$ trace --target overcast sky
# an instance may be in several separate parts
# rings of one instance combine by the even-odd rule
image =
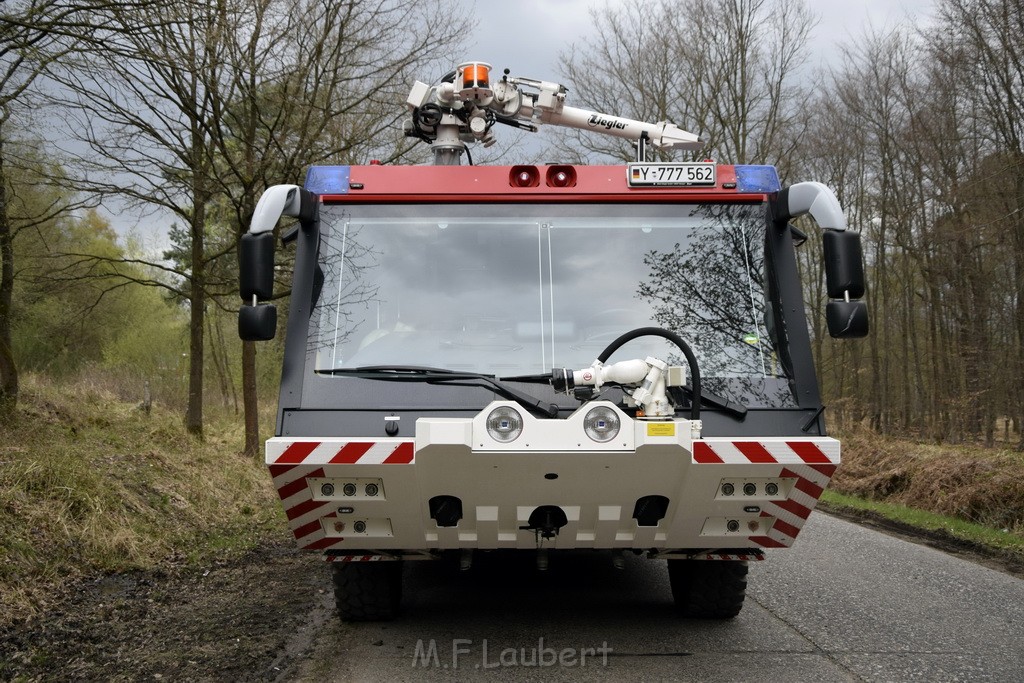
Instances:
[[[489,0],[459,0],[479,21],[476,35],[468,40],[466,60],[488,61],[497,69],[510,68],[513,75],[556,81],[561,71],[558,67],[558,53],[585,39],[592,30],[588,9],[606,4],[593,0],[518,0],[514,4]],[[812,65],[826,65],[838,57],[838,45],[857,37],[870,25],[880,29],[909,21],[916,25],[925,24],[931,12],[935,0],[808,0],[808,4],[820,19],[811,39],[810,49]],[[616,6],[645,0],[606,0],[607,4]]]
[[[590,7],[601,7],[604,1],[616,6],[628,2],[642,2],[646,0],[518,0],[513,3],[494,0],[457,0],[467,13],[472,13],[479,23],[473,35],[465,38],[466,50],[460,61],[482,61],[491,63],[498,73],[508,67],[513,75],[559,82],[564,72],[559,66],[559,54],[582,42],[593,30],[589,14]],[[840,45],[854,40],[870,27],[885,29],[899,24],[926,25],[931,15],[935,0],[807,0],[820,21],[811,36],[809,67],[824,67],[838,63]],[[136,225],[139,236],[159,250],[166,245],[166,220],[141,219],[136,223],[134,216],[108,216],[119,232]],[[512,131],[498,128],[503,142],[511,142],[515,149],[498,163],[512,164],[521,160],[520,152],[535,153],[547,145],[543,132],[539,135],[524,134],[518,143],[504,140]],[[420,74],[419,80],[432,83],[443,74]],[[290,177],[280,182],[295,182]]]
[[[515,76],[558,82],[570,87],[567,104],[573,105],[573,84],[563,81],[564,71],[560,66],[559,54],[583,44],[594,31],[589,9],[609,5],[616,7],[650,0],[518,0],[515,4],[490,0],[455,0],[478,21],[476,31],[465,39],[465,52],[460,61],[483,61],[491,64],[497,75],[506,67]],[[806,72],[810,78],[815,69],[839,64],[842,44],[849,45],[871,28],[882,30],[900,25],[926,26],[936,0],[806,0],[820,20],[811,34]],[[520,134],[517,140],[509,129],[497,127],[498,145],[487,153],[480,149],[477,158],[485,163],[512,164],[543,156],[545,148],[551,144],[548,129],[542,128],[539,134]],[[441,74],[423,74],[418,79],[425,81],[438,78]],[[679,21],[686,22],[685,15],[680,14]],[[602,112],[615,115],[622,112]]]

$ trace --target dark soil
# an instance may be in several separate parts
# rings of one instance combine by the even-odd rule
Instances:
[[[0,680],[49,681],[76,680],[270,681],[287,679],[297,657],[310,648],[314,635],[333,614],[329,566],[317,555],[298,553],[292,542],[283,540],[250,552],[241,558],[205,567],[175,567],[162,571],[108,575],[73,586],[52,601],[50,610],[39,618],[0,629]]]

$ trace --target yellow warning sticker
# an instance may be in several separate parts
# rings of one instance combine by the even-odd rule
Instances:
[[[647,436],[675,436],[675,422],[651,422],[647,424]]]

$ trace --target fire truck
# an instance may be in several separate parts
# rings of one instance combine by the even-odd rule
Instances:
[[[541,571],[563,551],[586,549],[604,554],[620,568],[627,552],[666,562],[674,605],[682,616],[725,619],[740,613],[749,562],[764,560],[766,549],[791,547],[840,462],[840,444],[826,434],[795,250],[808,237],[790,222],[805,213],[822,229],[827,291],[826,324],[832,337],[860,337],[868,331],[861,246],[832,191],[818,182],[782,186],[773,166],[720,164],[713,161],[651,162],[648,150],[698,151],[703,142],[667,121],[653,124],[567,106],[567,90],[557,83],[495,74],[487,63],[467,62],[436,84],[414,83],[405,133],[430,144],[434,164],[310,167],[303,186],[274,185],[262,195],[240,249],[240,336],[247,341],[274,338],[278,319],[273,304],[275,228],[282,217],[298,219],[281,240],[296,247],[275,436],[266,442],[266,462],[297,544],[331,562],[337,609],[344,620],[390,620],[399,612],[404,565],[448,557],[469,570],[479,552],[532,552]],[[472,166],[469,144],[493,144],[496,124],[531,130],[547,125],[566,126],[635,141],[636,162],[609,166],[571,164]]]

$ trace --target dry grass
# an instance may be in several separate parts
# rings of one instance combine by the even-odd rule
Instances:
[[[28,376],[23,385],[18,421],[0,432],[0,621],[25,616],[45,607],[52,586],[90,573],[152,567],[171,560],[204,561],[247,549],[283,527],[283,516],[263,464],[243,457],[240,420],[221,418],[208,421],[207,436],[202,442],[186,434],[179,414],[155,404],[150,416],[92,382],[60,387]]]
[[[838,492],[909,507],[958,518],[1024,536],[1024,478],[1019,474],[1024,467],[1024,454],[1010,449],[991,449],[975,446],[941,446],[880,437],[865,432],[843,436],[843,463],[829,487]]]

